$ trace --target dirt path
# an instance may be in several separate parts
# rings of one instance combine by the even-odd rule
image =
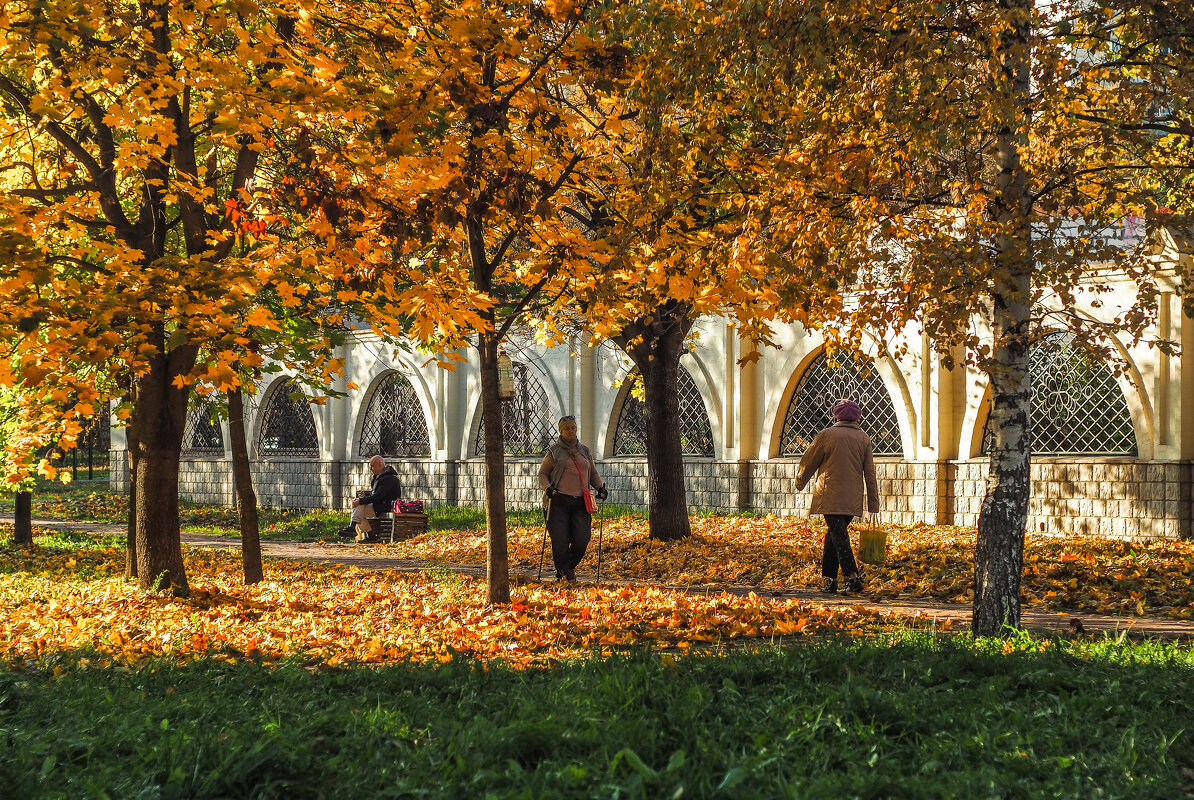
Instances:
[[[966,629],[970,624],[971,610],[969,605],[942,602],[824,594],[816,590],[798,589],[775,591],[733,584],[704,586],[666,585],[659,587],[698,594],[717,594],[724,592],[745,596],[753,590],[762,597],[793,598],[820,605],[859,607],[886,615],[916,617],[940,623],[948,621],[957,629]],[[369,569],[419,572],[431,569],[447,569],[461,574],[484,578],[484,566],[470,564],[430,563],[422,560],[387,557],[385,547],[333,542],[296,542],[262,541],[263,554],[268,557],[340,564]],[[1022,622],[1025,628],[1037,631],[1072,631],[1076,622],[1084,631],[1194,641],[1194,621],[1135,616],[1111,616],[1081,613],[1052,612],[1029,606],[1022,612]],[[102,533],[124,533],[124,526],[98,523],[34,519],[34,527]],[[239,540],[219,536],[183,532],[181,541],[188,546],[198,548],[239,549]],[[511,568],[511,579],[536,580],[535,571]],[[578,577],[583,582],[594,581],[595,574],[578,570]],[[614,585],[642,585],[636,581],[602,581]],[[10,518],[0,518],[0,522],[12,522]]]

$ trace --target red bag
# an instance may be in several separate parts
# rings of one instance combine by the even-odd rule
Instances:
[[[398,514],[424,513],[424,503],[420,500],[416,500],[404,501],[399,499],[394,501],[392,508],[393,513]]]
[[[597,509],[597,505],[588,484],[589,474],[587,471],[583,479],[586,485],[583,494],[584,503],[587,512],[591,514],[596,513]],[[580,470],[579,465],[574,455],[569,454],[579,474]]]

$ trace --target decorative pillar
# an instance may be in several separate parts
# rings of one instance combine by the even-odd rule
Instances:
[[[605,437],[607,426],[597,416],[597,348],[593,343],[591,333],[586,331],[579,336],[577,366],[579,373],[579,417],[582,436],[586,435],[593,444],[595,458],[600,461],[605,453]],[[570,413],[575,413],[572,397],[572,370],[570,369]]]
[[[738,352],[742,354],[739,365],[738,360],[733,361],[733,367],[738,370],[738,400],[737,404],[738,418],[738,509],[744,511],[754,509],[753,482],[755,461],[768,455],[761,453],[763,398],[761,355],[755,342],[739,334]]]
[[[335,390],[345,395],[334,398],[329,402],[330,440],[330,448],[329,481],[331,485],[330,499],[331,508],[340,509],[345,506],[345,464],[351,453],[351,435],[352,407],[357,393],[361,391],[360,387],[351,394],[348,389],[349,377],[352,366],[352,348],[347,340],[343,345],[337,348],[343,363],[341,374],[336,377],[333,384]]]

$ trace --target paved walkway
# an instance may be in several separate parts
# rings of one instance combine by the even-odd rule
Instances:
[[[763,597],[792,598],[819,605],[859,607],[886,615],[918,617],[940,623],[948,621],[958,630],[968,628],[971,617],[971,606],[932,600],[928,601],[825,594],[816,590],[798,589],[775,591],[744,585],[718,585],[705,586],[667,585],[659,587],[698,594],[734,593],[743,596],[753,591]],[[431,568],[452,570],[461,574],[484,577],[485,566],[470,564],[429,563],[421,560],[386,557],[384,547],[333,542],[297,542],[262,540],[263,555],[271,557],[334,563],[370,569],[418,572]],[[1021,613],[1024,628],[1037,631],[1085,631],[1190,641],[1194,641],[1194,621],[1142,616],[1114,616],[1080,613],[1053,612],[1030,606]],[[34,519],[33,526],[51,529],[64,529],[100,533],[124,533],[124,526],[98,523]],[[183,532],[183,544],[198,548],[239,549],[239,540],[220,536]],[[511,568],[511,576],[534,581],[537,571]],[[582,582],[595,580],[595,574],[579,571],[578,576]],[[602,582],[617,585],[642,585],[637,581],[606,581]],[[0,522],[12,522],[10,518],[0,518]]]

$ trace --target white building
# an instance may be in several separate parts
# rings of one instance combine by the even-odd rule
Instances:
[[[737,366],[747,344],[727,322],[708,318],[698,323],[699,341],[683,358],[681,401],[689,505],[698,508],[803,514],[810,495],[794,492],[793,479],[803,446],[830,421],[829,409],[839,397],[852,397],[864,407],[863,426],[875,441],[884,521],[975,525],[985,487],[984,428],[989,403],[986,377],[971,368],[945,369],[928,341],[913,333],[905,357],[893,358],[872,341],[866,362],[830,364],[819,336],[794,325],[778,330],[779,349],[767,349],[756,363]],[[1117,376],[1057,332],[1034,348],[1034,449],[1029,530],[1121,538],[1194,536],[1191,497],[1194,450],[1194,370],[1148,343],[1117,347],[1126,369]],[[339,387],[347,396],[314,406],[289,400],[285,375],[272,377],[247,423],[259,501],[269,507],[343,508],[355,489],[367,484],[367,457],[380,452],[397,468],[409,496],[435,504],[482,504],[484,464],[480,448],[479,376],[475,354],[449,373],[422,355],[393,349],[372,336],[362,336],[341,350],[347,372]],[[641,403],[630,395],[629,362],[608,344],[595,348],[576,340],[569,347],[513,346],[507,350],[516,363],[518,396],[506,405],[508,503],[525,506],[538,502],[537,468],[544,445],[556,436],[555,421],[563,414],[577,415],[582,439],[597,453],[614,503],[646,505],[646,462],[642,454]],[[233,504],[228,431],[205,421],[202,410],[193,408],[186,435],[180,490],[189,500]],[[1184,313],[1177,285],[1190,260],[1170,255],[1159,317],[1151,340],[1172,340],[1194,355],[1194,322]],[[1135,300],[1134,289],[1125,281],[1086,314],[1111,319]],[[114,431],[113,481],[120,487],[128,478],[123,439]]]

